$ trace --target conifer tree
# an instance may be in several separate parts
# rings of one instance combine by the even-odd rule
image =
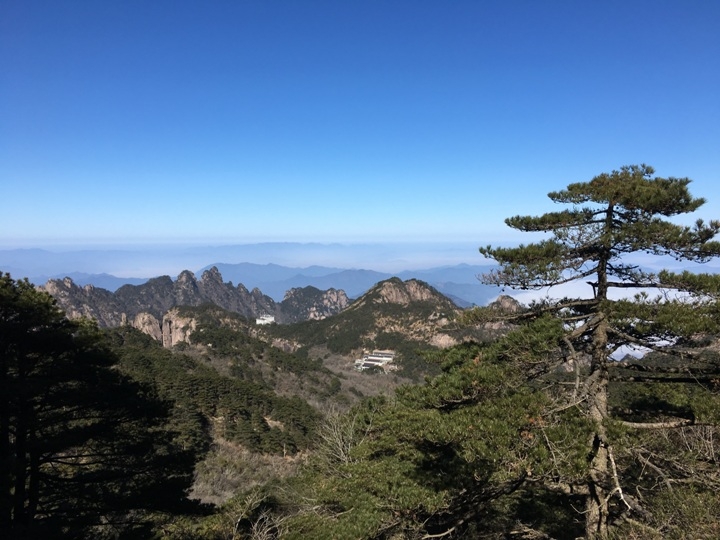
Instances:
[[[667,218],[696,211],[705,201],[690,195],[687,178],[655,178],[652,167],[632,165],[549,194],[551,200],[571,208],[536,216],[517,216],[506,219],[508,226],[521,231],[547,233],[545,240],[516,247],[484,247],[479,252],[498,263],[498,269],[482,277],[485,283],[527,290],[538,290],[570,283],[587,284],[587,297],[537,301],[527,313],[505,315],[506,320],[518,320],[551,315],[563,321],[565,332],[556,341],[558,359],[576,366],[577,380],[558,407],[577,407],[592,424],[592,435],[587,444],[588,468],[582,482],[555,482],[557,490],[584,496],[585,536],[591,539],[607,539],[612,522],[620,517],[641,522],[644,512],[642,505],[623,489],[613,452],[613,426],[629,429],[665,429],[718,420],[688,408],[669,408],[664,400],[646,401],[644,413],[614,422],[610,392],[613,369],[619,364],[611,358],[629,348],[678,353],[687,361],[696,357],[693,347],[717,329],[718,311],[715,297],[720,289],[720,280],[718,275],[645,271],[628,257],[640,253],[702,263],[720,255],[720,243],[712,240],[720,230],[720,221],[696,221],[693,226],[678,225]],[[496,311],[479,310],[473,315],[476,321],[498,316]],[[580,370],[583,359],[590,363],[586,370]],[[630,299],[626,298],[633,289],[638,293]],[[689,362],[680,370],[692,370]]]
[[[150,394],[148,389],[126,378],[115,368],[116,358],[109,350],[97,328],[87,321],[68,321],[48,294],[37,291],[27,280],[17,281],[6,274],[0,276],[0,538],[103,538],[108,531],[115,535],[133,530],[136,537],[151,526],[150,513],[176,509],[182,506],[192,478],[194,453],[179,450],[172,442],[172,434],[166,429],[167,407]]]

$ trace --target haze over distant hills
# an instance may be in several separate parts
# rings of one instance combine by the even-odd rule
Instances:
[[[272,264],[262,265],[247,263],[233,264],[214,263],[200,270],[203,271],[216,266],[226,280],[245,285],[249,289],[257,288],[277,301],[281,301],[286,291],[295,288],[310,286],[323,290],[332,288],[344,290],[349,297],[354,298],[360,296],[378,282],[397,276],[403,280],[417,278],[428,283],[463,307],[474,304],[483,305],[496,297],[501,292],[498,287],[487,286],[480,283],[477,276],[490,270],[492,266],[469,265],[465,264],[416,270],[407,270],[394,273],[315,266],[304,268],[286,267]]]
[[[94,274],[105,273],[122,277],[150,278],[160,275],[177,275],[185,269],[200,268],[219,261],[234,264],[239,263],[272,264],[295,267],[321,266],[348,269],[364,268],[382,272],[395,272],[410,269],[450,266],[462,263],[485,264],[485,260],[479,255],[476,243],[436,243],[334,244],[284,242],[268,242],[262,243],[212,246],[148,245],[77,247],[59,247],[23,249],[12,248],[0,249],[0,268],[13,268],[28,276],[53,276],[61,273],[80,272]]]
[[[321,290],[342,289],[352,298],[360,296],[377,282],[396,276],[404,280],[415,278],[423,280],[462,306],[486,304],[500,294],[500,288],[482,285],[476,277],[491,268],[490,262],[479,255],[476,245],[468,243],[444,244],[336,244],[272,242],[264,243],[215,246],[134,246],[107,248],[53,250],[45,249],[0,249],[0,271],[8,272],[15,278],[27,277],[38,286],[49,280],[69,277],[78,285],[91,285],[113,291],[125,284],[139,285],[151,278],[166,275],[175,278],[185,269],[191,269],[199,277],[208,267],[217,266],[225,279],[252,289],[256,287],[276,301],[282,301],[286,291],[294,288],[312,286]],[[641,255],[635,263],[652,272],[660,268],[685,269],[670,259],[647,261]],[[529,301],[539,294],[505,291],[523,301]],[[716,261],[700,267],[702,272],[720,272]],[[551,292],[561,295],[560,289]]]
[[[191,269],[198,275],[216,265],[225,279],[252,289],[257,288],[277,301],[282,301],[287,290],[310,285],[322,290],[333,288],[343,290],[351,297],[358,297],[379,281],[395,276],[405,279],[417,278],[427,282],[462,306],[487,303],[500,293],[498,288],[481,285],[476,276],[488,270],[489,266],[466,264],[474,259],[481,263],[485,262],[474,245],[460,244],[451,245],[373,244],[344,245],[340,244],[263,243],[227,246],[161,247],[131,247],[123,249],[81,249],[62,251],[39,249],[20,249],[0,250],[0,270],[11,273],[16,278],[27,277],[38,286],[50,280],[69,277],[78,285],[91,285],[113,291],[125,284],[138,285],[153,277],[168,275],[174,278],[185,269]]]

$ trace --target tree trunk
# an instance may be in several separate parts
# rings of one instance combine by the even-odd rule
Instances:
[[[608,450],[603,429],[598,429],[593,439],[593,454],[590,467],[588,487],[589,493],[586,500],[585,517],[586,539],[601,540],[607,538],[608,524],[608,492],[606,488],[608,484]]]
[[[594,432],[591,443],[588,489],[585,512],[586,538],[592,540],[603,540],[607,538],[608,526],[608,455],[608,444],[605,423],[608,413],[608,388],[609,378],[607,362],[608,338],[608,323],[601,311],[595,315],[600,318],[593,331],[592,342],[593,344],[589,392],[589,417],[594,425]],[[610,202],[605,217],[605,231],[601,241],[604,248],[598,261],[597,274],[597,294],[596,299],[602,311],[602,303],[607,300],[608,284],[607,269],[610,256],[610,240],[614,207]]]
[[[589,390],[589,416],[594,425],[595,431],[592,437],[591,446],[588,486],[589,495],[586,500],[585,517],[587,539],[607,539],[608,525],[608,488],[609,484],[608,445],[606,430],[604,421],[608,413],[608,383],[609,379],[607,364],[607,325],[606,321],[600,321],[594,333],[594,347],[591,371],[589,380],[592,381]]]

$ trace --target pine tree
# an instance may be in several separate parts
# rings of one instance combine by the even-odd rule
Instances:
[[[556,359],[575,365],[577,378],[561,406],[578,408],[593,425],[593,434],[587,444],[588,469],[581,485],[557,482],[556,489],[584,496],[585,537],[607,539],[611,523],[621,518],[638,521],[645,515],[641,505],[623,490],[614,454],[612,426],[628,429],[664,429],[716,421],[687,406],[673,408],[664,399],[646,400],[644,410],[614,423],[610,392],[613,369],[618,365],[611,357],[630,348],[681,354],[684,361],[698,357],[692,347],[717,329],[718,310],[715,298],[720,288],[718,275],[645,271],[628,257],[640,253],[702,263],[720,255],[720,243],[712,240],[720,230],[720,221],[698,221],[692,226],[678,225],[667,218],[696,211],[705,201],[690,195],[687,178],[653,178],[654,170],[647,165],[625,167],[547,195],[553,201],[572,208],[537,216],[514,216],[505,221],[510,227],[526,232],[544,232],[550,236],[538,242],[511,248],[487,246],[479,251],[499,264],[499,269],[482,277],[485,283],[530,290],[586,281],[589,295],[582,298],[547,299],[534,304],[529,312],[507,315],[506,320],[518,320],[551,315],[563,321],[565,332],[557,341]],[[498,316],[486,309],[474,312],[475,321]],[[619,299],[612,291],[628,292],[633,289],[639,293],[632,299]],[[581,371],[582,358],[589,359],[589,370]],[[692,369],[687,362],[680,369]],[[659,416],[649,419],[651,411]],[[655,296],[647,290],[659,291]]]
[[[148,389],[124,377],[114,367],[116,359],[110,352],[97,328],[89,323],[68,321],[48,294],[37,291],[27,280],[16,281],[6,274],[0,276],[0,534],[4,538],[102,538],[106,530],[121,531],[148,527],[150,512],[171,510],[181,504],[192,480],[193,454],[181,451],[171,443],[172,435],[164,428],[168,413],[164,404],[153,398]]]

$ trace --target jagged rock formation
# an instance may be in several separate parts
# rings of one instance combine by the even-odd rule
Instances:
[[[190,342],[190,336],[197,326],[197,320],[193,317],[182,316],[178,308],[172,308],[159,320],[151,314],[146,312],[142,312],[136,315],[128,324],[149,335],[161,343],[166,347],[171,347],[180,342]]]
[[[95,319],[100,326],[109,327],[119,326],[126,323],[128,319],[127,309],[122,301],[109,291],[89,285],[82,287],[77,286],[69,277],[62,280],[50,280],[41,288],[54,297],[59,305],[70,319],[85,317]],[[130,318],[134,318],[134,312]]]
[[[149,335],[158,341],[163,342],[162,327],[162,322],[149,313],[143,312],[136,315],[130,323],[130,325]]]
[[[337,313],[348,306],[349,300],[343,291],[334,290],[321,291],[313,287],[289,290],[284,301],[279,304],[256,288],[250,291],[241,284],[224,283],[218,268],[214,267],[203,273],[199,281],[191,271],[182,271],[174,282],[168,275],[154,278],[141,285],[124,285],[114,293],[88,285],[80,288],[70,278],[49,281],[41,288],[52,295],[70,318],[86,317],[95,319],[101,327],[115,327],[127,324],[138,328],[169,346],[178,342],[187,340],[189,333],[181,329],[189,327],[189,321],[179,319],[178,313],[171,310],[178,306],[198,306],[209,303],[251,319],[263,314],[272,315],[280,323],[324,318]]]
[[[164,347],[171,347],[181,342],[190,342],[190,336],[197,326],[197,322],[195,318],[182,316],[177,308],[173,308],[163,316],[162,325],[162,342]]]
[[[404,281],[394,278],[378,283],[352,304],[343,290],[332,289],[323,291],[311,286],[289,290],[280,304],[257,289],[249,291],[241,284],[225,283],[216,267],[203,273],[199,280],[189,271],[182,272],[174,282],[168,275],[152,279],[142,285],[125,285],[114,293],[90,286],[78,287],[69,279],[49,281],[44,287],[58,302],[70,317],[93,317],[104,328],[129,324],[150,335],[167,347],[190,341],[190,336],[198,325],[191,311],[176,308],[212,304],[231,312],[239,314],[251,321],[263,314],[272,315],[279,324],[313,320],[323,325],[305,328],[314,336],[294,335],[293,330],[287,335],[252,326],[252,333],[269,334],[264,338],[286,351],[331,340],[339,347],[356,348],[359,344],[382,343],[382,347],[393,347],[397,340],[448,348],[466,338],[450,325],[460,310],[452,301],[426,283],[415,279]]]
[[[287,291],[281,304],[286,323],[299,322],[305,320],[321,320],[336,314],[349,306],[350,301],[344,291],[333,289],[323,291],[311,286],[301,288],[294,288]]]

